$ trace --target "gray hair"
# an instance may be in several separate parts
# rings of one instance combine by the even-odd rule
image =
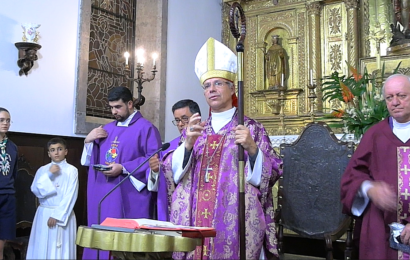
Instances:
[[[410,84],[410,77],[406,75],[402,74],[394,74],[390,76],[389,76],[384,83],[382,87],[382,94],[385,99],[385,87],[388,82],[393,79],[399,77],[403,77],[407,79]]]

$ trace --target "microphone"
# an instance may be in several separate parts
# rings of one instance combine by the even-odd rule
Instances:
[[[101,199],[98,205],[98,225],[100,225],[101,221],[100,222],[101,212],[101,205],[104,200],[126,180],[135,172],[142,167],[145,163],[149,161],[149,159],[159,152],[169,149],[170,143],[165,143],[157,150],[145,160],[136,168],[117,184]]]

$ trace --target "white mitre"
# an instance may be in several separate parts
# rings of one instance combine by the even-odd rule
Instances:
[[[223,78],[228,80],[234,82],[236,78],[237,66],[237,58],[235,54],[226,46],[220,42],[211,37],[207,41],[201,48],[198,53],[196,57],[195,64],[195,72],[199,80],[201,85],[208,79],[213,78]]]

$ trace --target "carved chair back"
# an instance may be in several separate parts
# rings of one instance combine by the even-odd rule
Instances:
[[[342,213],[342,207],[340,199],[340,183],[342,175],[354,150],[353,144],[339,141],[327,125],[320,122],[315,122],[307,125],[297,140],[291,144],[281,144],[280,153],[283,160],[283,175],[279,181],[277,220],[279,224],[279,251],[283,251],[283,228],[291,230],[304,237],[319,239],[325,239],[331,252],[331,242],[345,233],[351,223],[351,219]]]
[[[38,200],[35,195],[31,191],[31,185],[34,179],[33,169],[31,167],[24,157],[24,154],[18,158],[18,169],[17,176],[15,180],[16,200],[16,229],[24,229],[31,226],[38,206]]]

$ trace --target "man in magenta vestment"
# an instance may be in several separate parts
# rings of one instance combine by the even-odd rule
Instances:
[[[254,120],[245,117],[244,125],[238,125],[237,110],[232,103],[235,92],[234,82],[236,75],[236,57],[231,50],[211,37],[200,50],[196,59],[196,73],[204,90],[204,96],[211,109],[211,116],[208,120],[201,122],[201,116],[195,113],[189,120],[186,132],[186,140],[169,156],[165,158],[164,169],[167,175],[170,171],[177,186],[172,196],[170,219],[173,223],[185,225],[214,227],[217,233],[215,238],[206,238],[203,246],[189,253],[174,253],[174,259],[200,259],[202,254],[202,259],[239,259],[239,220],[238,145],[242,145],[245,151],[245,195],[246,259],[258,259],[262,256],[270,257],[277,254],[272,191],[272,187],[280,175],[281,160],[275,154],[266,131],[262,125]]]
[[[133,98],[129,89],[125,87],[115,87],[108,94],[109,105],[116,120],[104,126],[93,129],[86,137],[82,160],[83,165],[89,165],[87,189],[88,217],[88,225],[98,224],[98,205],[101,199],[118,183],[135,169],[161,146],[160,134],[155,126],[147,120],[143,118],[140,112],[134,109]],[[151,195],[146,186],[149,174],[149,166],[146,162],[140,169],[133,174],[101,203],[101,223],[106,217],[121,218],[152,218],[154,212],[153,208],[154,202]],[[96,250],[85,248],[82,259],[97,259]],[[92,168],[93,164],[103,164],[113,168],[107,171],[97,171]],[[108,252],[100,250],[100,259],[108,259]]]
[[[177,101],[172,107],[172,111],[174,116],[173,124],[178,127],[178,129],[181,135],[171,141],[168,149],[160,152],[160,156],[156,155],[149,159],[149,163],[151,171],[150,181],[148,185],[149,190],[158,191],[157,196],[157,209],[158,213],[157,216],[158,220],[169,221],[169,216],[170,196],[175,188],[175,185],[170,181],[166,181],[166,177],[160,167],[160,160],[172,152],[183,142],[184,138],[182,133],[186,126],[190,117],[195,113],[200,113],[200,109],[198,105],[195,101],[188,99]]]
[[[364,134],[342,178],[341,185],[341,196],[344,213],[360,217],[361,226],[355,226],[360,228],[360,259],[409,259],[409,254],[392,249],[389,245],[389,239],[390,233],[388,225],[394,222],[403,223],[405,227],[400,236],[402,242],[408,245],[410,237],[410,213],[409,209],[410,197],[409,173],[410,165],[409,159],[410,139],[410,77],[398,74],[391,76],[387,79],[383,88],[383,93],[390,116],[372,127]]]

